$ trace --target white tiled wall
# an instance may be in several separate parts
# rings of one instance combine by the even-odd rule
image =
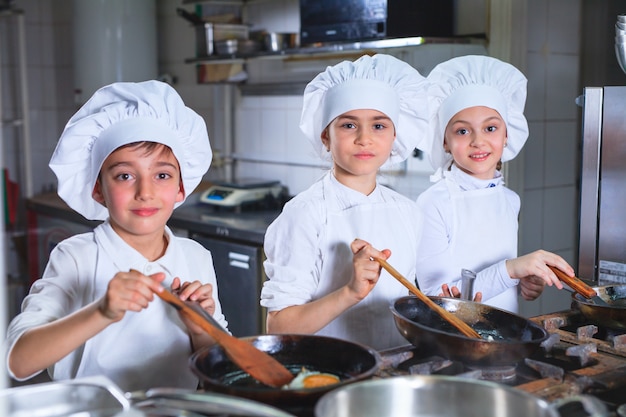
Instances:
[[[524,186],[522,201],[520,254],[541,248],[557,252],[574,265],[575,258],[578,193],[576,183],[578,175],[578,112],[573,100],[579,94],[578,75],[581,0],[527,0],[528,18],[526,67],[524,71],[529,79],[526,112],[530,126],[530,137],[522,155],[524,167]],[[75,110],[73,95],[71,0],[16,0],[16,5],[26,11],[31,121],[33,139],[36,192],[50,187],[55,181],[47,166],[48,160],[65,123]],[[281,179],[294,194],[308,187],[322,172],[298,128],[301,103],[298,96],[241,97],[235,89],[234,153],[255,161],[237,163],[237,175]],[[181,0],[156,0],[158,13],[159,72],[176,80],[175,86],[187,104],[206,118],[213,149],[220,155],[227,149],[225,142],[229,109],[224,107],[224,98],[233,91],[229,86],[196,84],[194,66],[184,61],[195,56],[195,31],[186,21],[176,15],[175,9],[182,6]],[[249,16],[254,14],[257,26],[276,31],[296,31],[294,11],[295,0],[273,0],[269,2],[253,2],[248,10]],[[486,53],[482,47],[470,45],[428,45],[409,51],[394,51],[426,75],[435,64],[452,56],[473,53]],[[307,81],[320,70],[319,63],[295,64],[261,59],[250,81],[266,81],[274,77],[280,80]],[[415,197],[429,184],[423,175],[394,173],[384,174],[387,183],[410,197]],[[532,315],[569,305],[565,296],[548,293],[539,300],[522,306],[524,315]],[[226,172],[215,163],[207,177],[218,178]],[[19,154],[12,148],[4,155],[7,161],[19,160]],[[287,15],[276,13],[287,9]]]
[[[522,198],[520,254],[528,253],[541,248],[558,253],[576,269],[577,246],[579,153],[579,110],[575,104],[575,99],[581,92],[579,88],[579,60],[582,0],[528,0],[526,74],[529,80],[526,110],[530,134],[524,150],[524,188]],[[550,288],[536,301],[522,304],[521,312],[527,316],[569,308],[570,300],[569,293]]]

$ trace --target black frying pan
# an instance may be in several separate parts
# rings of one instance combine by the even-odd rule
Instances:
[[[599,297],[603,299],[607,304],[607,306],[597,304],[592,301],[587,299],[576,293],[572,293],[572,304],[574,308],[578,308],[585,317],[595,324],[618,329],[626,329],[626,285],[611,285],[609,286],[593,287]]]
[[[391,308],[397,328],[404,337],[415,346],[430,354],[442,356],[448,359],[461,361],[469,365],[480,366],[505,366],[512,365],[531,355],[549,335],[544,328],[518,315],[480,303],[460,299],[429,296],[429,298],[446,310],[456,315],[480,334],[484,338],[478,339],[466,337],[444,320],[417,297],[408,296],[396,299]],[[487,340],[488,336],[494,340]]]
[[[324,393],[347,384],[369,378],[379,369],[381,358],[376,351],[366,346],[335,338],[311,335],[261,335],[241,338],[250,342],[259,349],[269,354],[296,374],[304,367],[311,371],[326,372],[336,375],[341,379],[340,383],[324,387],[305,389],[282,389],[265,386],[252,379],[241,371],[228,357],[219,345],[202,349],[191,356],[189,363],[192,371],[199,377],[203,389],[268,403],[283,409],[288,409],[293,406],[301,407],[312,406]]]

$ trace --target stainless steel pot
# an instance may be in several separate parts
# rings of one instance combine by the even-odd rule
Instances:
[[[591,300],[586,299],[579,294],[575,293],[572,294],[572,303],[574,307],[579,309],[584,316],[595,324],[601,325],[618,329],[626,329],[626,285],[611,285],[607,286],[593,287],[599,297],[603,299],[609,306],[604,306],[596,304]]]
[[[478,366],[503,366],[512,365],[531,355],[550,336],[545,329],[531,321],[515,314],[480,303],[452,298],[438,297],[428,297],[447,311],[453,313],[484,337],[491,335],[494,340],[469,338],[463,335],[424,303],[413,295],[397,299],[391,307],[396,325],[401,334],[410,342],[427,353],[441,355],[449,359],[462,361],[468,364]]]
[[[447,376],[423,375],[414,375],[359,382],[327,393],[317,403],[315,409],[315,417],[476,417],[559,417],[558,409],[567,404],[578,403],[588,416],[598,417],[610,415],[603,403],[593,397],[583,396],[573,397],[553,404],[520,390],[491,382]]]

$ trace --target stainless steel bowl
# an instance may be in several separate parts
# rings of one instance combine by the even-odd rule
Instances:
[[[603,403],[598,399],[588,396],[576,396],[551,403],[518,389],[492,382],[448,376],[424,375],[413,375],[358,382],[329,392],[318,401],[315,408],[315,417],[380,417],[439,416],[524,417],[528,416],[543,417],[560,417],[558,408],[568,403],[579,403],[595,417],[609,415]]]

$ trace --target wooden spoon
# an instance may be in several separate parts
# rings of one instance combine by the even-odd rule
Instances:
[[[257,380],[269,386],[278,388],[291,382],[295,376],[283,365],[271,356],[245,341],[232,336],[220,328],[215,325],[205,317],[169,291],[164,289],[164,291],[155,293],[163,300],[174,307],[209,334],[224,350],[230,359],[244,371]]]
[[[461,332],[465,336],[473,338],[482,338],[479,334],[467,324],[456,316],[447,311],[433,301],[403,276],[385,260],[381,258],[374,258],[379,264],[408,289],[430,308],[440,315],[443,319],[447,321]]]

